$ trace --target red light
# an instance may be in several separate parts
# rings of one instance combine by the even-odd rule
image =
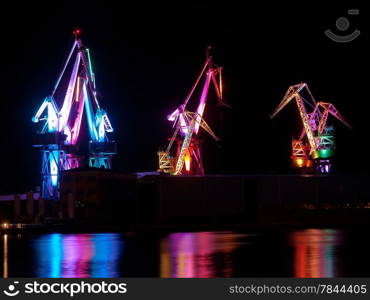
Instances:
[[[80,35],[81,34],[81,30],[78,28],[76,28],[73,32],[73,33],[76,37]]]

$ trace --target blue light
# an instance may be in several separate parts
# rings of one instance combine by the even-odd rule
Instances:
[[[84,100],[86,111],[86,113],[88,124],[90,135],[92,140],[97,141],[98,141],[98,134],[97,134],[94,122],[94,116],[93,109],[90,102],[86,88],[86,83],[83,84]]]
[[[37,257],[39,261],[37,270],[35,276],[36,277],[56,278],[60,278],[62,274],[61,269],[62,271],[63,248],[62,239],[62,234],[50,234],[48,235],[42,236],[35,241],[35,245],[36,249]]]
[[[59,155],[59,151],[55,150],[51,152],[50,153],[50,170],[51,180],[52,184],[54,187],[58,185],[58,171],[59,173],[58,167]]]
[[[49,234],[43,235],[36,239],[34,245],[37,261],[37,266],[34,277],[59,278],[86,278],[90,277],[99,278],[116,278],[120,276],[119,266],[123,251],[124,243],[122,235],[113,233],[104,233],[100,234]]]
[[[103,118],[105,114],[104,110],[100,109],[98,109],[95,116],[96,116],[95,124],[98,131],[98,138],[99,142],[104,142],[105,140],[105,127],[104,120]]]
[[[91,277],[97,278],[112,277],[119,277],[118,264],[120,258],[123,252],[123,242],[119,234],[112,234],[93,234],[92,238],[95,248],[95,254],[91,262]]]

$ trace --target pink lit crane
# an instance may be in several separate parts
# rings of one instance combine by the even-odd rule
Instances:
[[[222,98],[222,68],[214,64],[211,56],[208,55],[208,47],[206,61],[195,83],[182,104],[171,114],[166,118],[173,123],[174,133],[169,140],[169,144],[165,151],[158,151],[159,165],[159,172],[168,173],[174,175],[188,174],[195,175],[204,175],[203,163],[198,139],[196,137],[201,127],[217,141],[220,140],[205,121],[203,117],[207,101],[210,85],[213,84],[216,92],[219,105],[227,106]],[[203,76],[205,79],[196,112],[191,112],[187,110],[187,106],[196,89],[199,85]],[[171,155],[173,144],[177,140],[177,150],[175,156]]]

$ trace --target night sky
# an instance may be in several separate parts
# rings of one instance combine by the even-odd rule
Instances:
[[[369,137],[368,48],[367,13],[352,1],[350,6],[334,4],[326,7],[305,2],[297,2],[283,6],[271,6],[266,3],[244,6],[227,1],[219,3],[191,4],[187,1],[162,4],[156,1],[149,5],[144,3],[119,5],[112,1],[51,1],[38,5],[33,2],[28,4],[14,3],[9,7],[3,7],[1,19],[2,45],[1,146],[1,176],[0,193],[25,192],[40,184],[40,152],[31,146],[37,127],[30,121],[43,100],[51,91],[73,41],[72,31],[76,26],[82,29],[82,41],[90,48],[99,91],[102,96],[101,106],[107,110],[115,130],[114,137],[119,147],[119,152],[114,161],[114,168],[127,172],[152,171],[157,168],[157,151],[172,133],[171,124],[164,118],[182,102],[195,80],[205,60],[205,50],[208,45],[213,45],[212,55],[216,63],[223,66],[225,100],[233,107],[222,111],[214,105],[216,101],[213,91],[204,117],[224,140],[218,144],[204,133],[204,163],[207,174],[270,174],[289,173],[291,137],[299,134],[301,126],[296,106],[292,103],[271,121],[269,115],[279,103],[290,85],[303,81],[307,83],[317,100],[332,102],[353,127],[352,131],[332,119],[337,131],[337,168],[339,173],[368,173],[370,166],[366,142]],[[329,28],[339,35],[335,25],[336,18],[346,16],[352,21],[346,35],[358,27],[363,33],[357,40],[346,44],[334,43],[322,33]],[[360,9],[360,16],[347,16],[348,8]]]

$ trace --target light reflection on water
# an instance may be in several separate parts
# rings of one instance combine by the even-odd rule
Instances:
[[[8,278],[8,236],[9,235],[5,234],[3,236],[3,278]]]
[[[245,237],[245,235],[228,232],[194,232],[189,233],[173,233],[160,240],[160,253],[161,257],[160,264],[160,277],[203,278],[218,277],[216,271],[220,277],[230,277],[233,273],[232,260],[230,256],[235,249],[239,247],[239,240]],[[222,269],[218,269],[214,260],[216,254],[218,254],[218,262],[222,265]]]
[[[182,278],[203,277],[207,278],[212,277],[231,277],[235,275],[234,269],[235,265],[235,261],[233,254],[238,248],[247,246],[252,235],[238,234],[231,232],[199,232],[197,233],[174,233],[161,240],[161,252],[160,277],[178,277]],[[341,275],[338,271],[337,265],[340,263],[334,249],[342,243],[342,236],[340,232],[336,230],[326,229],[308,229],[306,230],[294,231],[289,234],[294,253],[293,264],[294,270],[290,276],[295,277],[313,278],[316,277],[336,277]],[[263,257],[252,257],[245,259],[249,261],[259,261],[262,268],[266,261]],[[271,256],[276,256],[276,252],[274,245],[264,245],[271,248]],[[256,246],[254,240],[249,247]],[[255,266],[255,262],[252,262],[249,267]],[[284,251],[289,251],[288,246]],[[222,268],[219,268],[221,263]]]
[[[283,233],[279,235],[270,234],[246,234],[229,231],[171,233],[164,236],[156,236],[150,238],[139,234],[128,236],[116,233],[80,234],[61,234],[57,233],[17,238],[12,235],[2,234],[2,277],[82,277],[185,277],[259,277],[264,276],[277,277],[273,275],[288,277],[334,277],[343,276],[341,267],[343,259],[338,251],[346,242],[341,231],[326,229],[306,229]],[[136,273],[139,265],[141,274]],[[25,253],[21,257],[18,253]]]
[[[291,235],[292,244],[294,248],[294,270],[295,268],[294,276],[296,277],[303,278],[340,277],[341,275],[337,267],[338,263],[337,262],[338,258],[335,254],[336,247],[341,243],[343,238],[341,233],[337,230],[323,229],[309,229],[293,232]]]
[[[36,252],[37,264],[36,277],[51,277],[55,278],[62,277],[74,278],[99,277],[119,277],[118,265],[123,249],[123,242],[118,234],[56,234],[43,235],[34,241],[34,245]]]

